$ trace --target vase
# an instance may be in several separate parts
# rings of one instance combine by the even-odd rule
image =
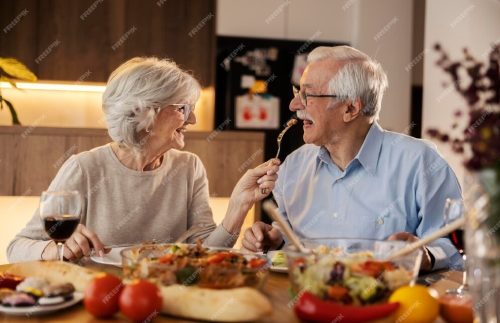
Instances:
[[[473,298],[473,308],[477,322],[486,323],[500,323],[500,210],[499,206],[500,186],[498,175],[494,169],[486,169],[481,171],[467,174],[465,182],[464,195],[467,220],[465,230],[467,257],[467,271],[469,288]]]

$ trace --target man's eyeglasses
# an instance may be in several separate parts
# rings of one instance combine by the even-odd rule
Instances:
[[[299,87],[295,86],[292,86],[292,88],[294,96],[295,97],[299,96],[301,103],[304,107],[307,107],[307,98],[310,97],[315,97],[322,98],[326,97],[331,98],[336,98],[339,96],[337,95],[317,94],[308,94],[304,91],[301,91]]]
[[[168,106],[173,106],[176,111],[183,113],[184,117],[184,121],[187,121],[190,115],[190,113],[194,111],[195,105],[196,104],[181,103],[179,104],[171,104]]]

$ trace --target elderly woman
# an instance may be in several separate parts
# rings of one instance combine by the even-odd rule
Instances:
[[[107,245],[157,240],[162,241],[174,241],[189,228],[196,226],[202,228],[187,241],[202,239],[206,245],[213,246],[230,247],[235,243],[246,215],[253,204],[267,196],[273,189],[279,162],[274,160],[247,171],[234,188],[225,217],[221,225],[215,226],[209,204],[208,182],[203,164],[196,155],[178,150],[184,148],[184,134],[189,124],[195,124],[194,106],[200,95],[200,87],[197,81],[171,61],[154,58],[133,58],[120,66],[110,76],[103,97],[103,107],[112,143],[70,157],[61,168],[47,190],[79,190],[84,197],[84,208],[80,223],[74,234],[65,242],[64,257],[71,260],[90,255],[92,247],[102,256]],[[45,233],[38,209],[31,220],[9,245],[7,251],[9,261],[13,262],[37,259],[55,259],[57,254],[56,244]]]

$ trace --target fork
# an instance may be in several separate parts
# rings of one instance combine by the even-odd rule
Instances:
[[[294,117],[291,118],[291,119],[287,121],[286,126],[280,133],[277,138],[277,145],[278,147],[277,152],[275,158],[276,160],[279,156],[281,147],[281,143],[285,134],[293,125],[297,124],[298,120]],[[267,194],[267,188],[265,188],[260,190],[262,194]]]
[[[288,122],[287,120],[286,126],[277,137],[277,145],[278,147],[277,152],[275,158],[276,159],[279,157],[281,145],[282,140],[285,134],[293,125],[297,124],[297,119],[293,118],[291,118]]]

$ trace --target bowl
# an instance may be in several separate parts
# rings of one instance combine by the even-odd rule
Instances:
[[[395,259],[389,262],[385,259],[395,251],[404,247],[409,243],[401,241],[387,241],[364,239],[341,239],[320,238],[303,240],[304,245],[313,251],[310,253],[301,253],[291,246],[285,250],[288,259],[289,275],[292,291],[296,294],[306,291],[322,298],[344,304],[360,305],[383,302],[389,297],[393,290],[401,286],[413,283],[418,275],[422,254],[419,249],[410,254]]]
[[[138,279],[146,279],[165,286],[176,284],[193,285],[206,288],[221,289],[233,288],[246,286],[260,289],[264,284],[268,275],[270,264],[266,256],[242,252],[227,248],[207,248],[199,244],[190,244],[173,243],[169,244],[158,244],[140,245],[128,248],[121,251],[124,278],[129,280]]]

